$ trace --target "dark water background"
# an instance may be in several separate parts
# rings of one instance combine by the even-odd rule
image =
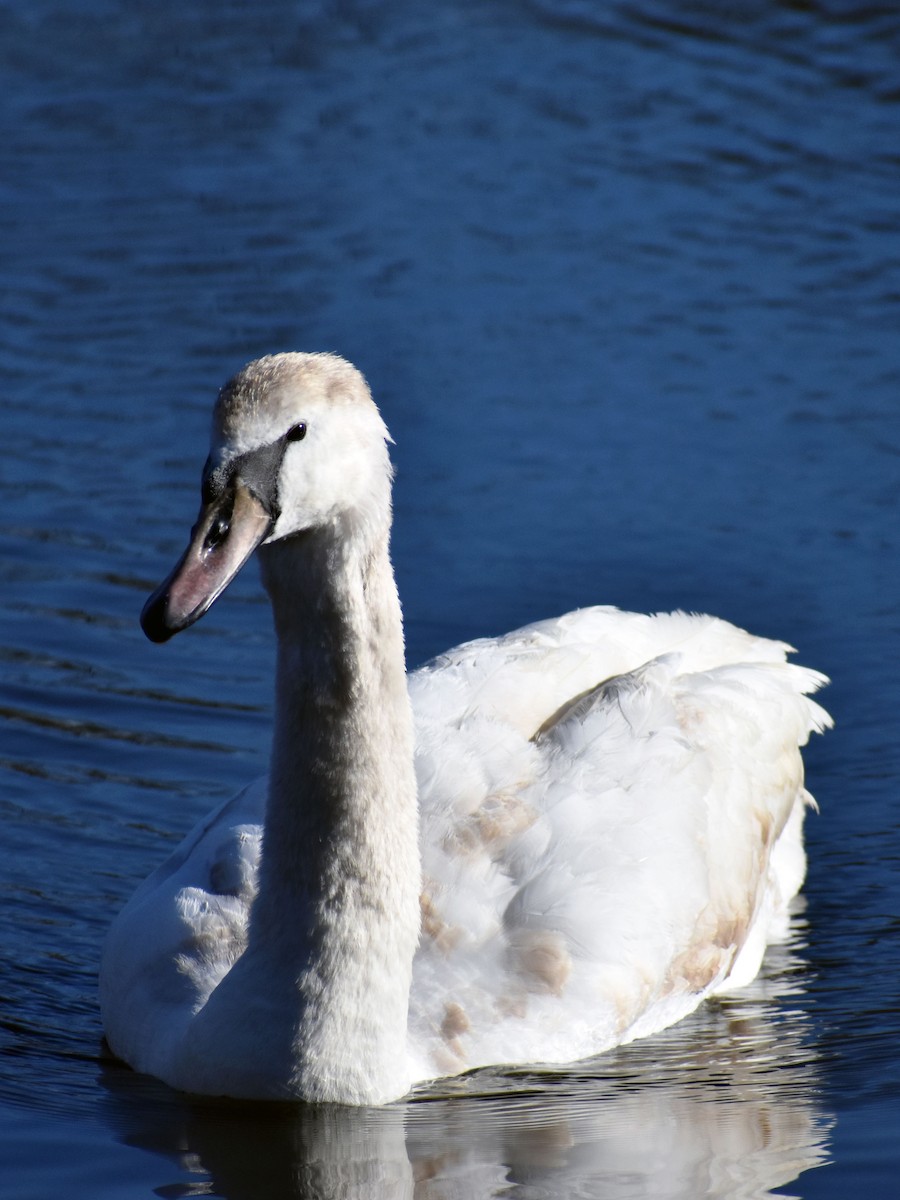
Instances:
[[[900,398],[900,12],[896,5],[828,0],[737,5],[714,0],[557,0],[115,2],[0,3],[0,403],[2,407],[0,841],[0,1195],[86,1197],[598,1197],[894,1194],[900,1169],[900,848],[898,805]],[[773,954],[758,985],[655,1038],[568,1071],[475,1076],[443,1096],[374,1113],[195,1105],[103,1058],[95,988],[100,942],[115,910],[201,813],[266,767],[273,637],[252,569],[194,632],[162,651],[143,640],[135,620],[144,596],[173,562],[194,515],[210,405],[218,383],[251,356],[285,348],[339,350],[365,370],[397,442],[395,555],[413,664],[463,639],[592,602],[711,611],[799,646],[802,660],[834,676],[827,698],[839,728],[808,752],[810,784],[822,808],[809,822],[810,874],[793,944]]]

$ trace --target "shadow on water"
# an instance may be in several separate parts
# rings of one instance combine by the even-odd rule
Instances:
[[[104,1066],[100,1082],[106,1094],[102,1112],[117,1140],[167,1158],[177,1169],[181,1181],[162,1183],[153,1190],[160,1196],[215,1195],[237,1200],[273,1197],[358,1198],[518,1197],[594,1195],[613,1198],[665,1196],[765,1197],[826,1160],[831,1118],[820,1107],[821,1088],[805,1016],[788,1008],[793,979],[804,966],[791,950],[780,948],[760,982],[739,997],[708,1006],[677,1028],[591,1061],[564,1068],[476,1072],[383,1109],[356,1110],[331,1106],[279,1106],[190,1101],[112,1062]]]

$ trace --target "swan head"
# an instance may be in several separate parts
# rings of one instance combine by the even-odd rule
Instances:
[[[170,575],[149,598],[140,617],[143,630],[151,640],[161,643],[201,618],[258,546],[330,526],[343,541],[354,536],[366,540],[386,530],[390,520],[390,465],[387,450],[389,435],[361,373],[345,360],[330,354],[283,353],[254,360],[230,379],[220,391],[213,414],[211,448],[202,475],[202,504],[188,547]]]

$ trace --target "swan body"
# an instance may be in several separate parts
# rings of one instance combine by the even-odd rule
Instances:
[[[406,677],[399,604],[388,554],[391,491],[386,430],[359,372],[334,355],[283,354],[252,362],[224,387],[216,405],[201,513],[184,557],[146,605],[142,619],[147,635],[161,642],[199,618],[259,544],[262,578],[273,605],[278,646],[272,770],[200,824],[136,893],[110,929],[101,970],[101,1004],[109,1046],[134,1067],[193,1093],[377,1105],[403,1096],[414,1083],[489,1064],[572,1061],[662,1029],[691,1012],[704,998],[751,981],[767,944],[785,933],[788,903],[803,882],[803,771],[799,747],[831,721],[810,697],[825,677],[785,661],[788,648],[709,617],[677,613],[648,616],[595,607],[457,648]]]

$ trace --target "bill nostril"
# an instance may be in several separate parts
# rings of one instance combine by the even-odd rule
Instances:
[[[230,519],[224,515],[218,515],[213,521],[207,534],[204,540],[204,550],[210,550],[215,549],[227,538],[230,528]]]

